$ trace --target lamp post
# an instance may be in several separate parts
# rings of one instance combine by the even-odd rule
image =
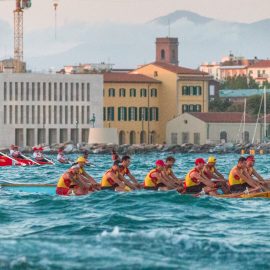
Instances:
[[[92,123],[92,127],[94,128],[95,127],[95,123],[96,119],[95,113],[93,113],[92,116],[91,120],[90,118],[90,123]]]

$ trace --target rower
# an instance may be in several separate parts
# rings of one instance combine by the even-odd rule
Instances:
[[[115,161],[117,161],[115,160],[121,161],[120,157],[114,149],[112,151],[112,160]]]
[[[47,161],[44,157],[43,153],[43,149],[40,145],[40,147],[34,147],[33,150],[34,151],[33,156],[36,161],[41,162],[47,162]]]
[[[92,191],[90,188],[90,184],[86,181],[84,179],[80,178],[80,167],[78,166],[73,166],[68,170],[59,178],[56,189],[56,194],[65,196],[72,195],[85,195]]]
[[[58,151],[57,160],[61,163],[65,163],[63,164],[69,163],[69,159],[64,156],[64,150],[63,148],[59,148]]]
[[[9,151],[11,153],[9,153],[11,157],[12,155],[13,154],[15,145],[13,144],[11,145],[10,146]]]
[[[164,177],[176,187],[174,188],[176,188],[183,185],[182,180],[177,178],[174,173],[172,169],[173,165],[174,167],[175,161],[176,161],[174,157],[170,156],[169,155],[166,159],[165,165],[165,169],[166,170],[162,171],[162,176]]]
[[[208,158],[208,162],[204,165],[203,170],[203,176],[217,184],[222,190],[224,194],[226,194],[230,193],[229,187],[227,185],[227,181],[223,175],[217,170],[215,166],[216,164],[216,159],[213,155]]]
[[[76,164],[73,166],[78,166],[79,168],[79,174],[89,182],[94,190],[100,190],[100,185],[95,181],[93,177],[92,177],[85,171],[84,167],[86,164],[86,159],[84,157],[80,157],[76,160]]]
[[[251,155],[246,158],[246,167],[247,175],[253,179],[255,181],[262,185],[265,189],[269,190],[269,188],[268,184],[259,173],[255,170],[254,166],[255,162],[255,157]]]
[[[83,157],[85,158],[86,162],[86,166],[90,166],[90,161],[88,160],[89,156],[89,151],[88,150],[84,150],[83,153]]]
[[[203,192],[203,193],[211,195],[217,195],[217,188],[218,186],[203,175],[203,171],[202,171],[205,164],[205,160],[201,158],[197,158],[195,161],[195,167],[191,170],[188,173],[185,178],[184,187],[185,188],[184,193],[194,194]]]
[[[127,186],[126,185],[122,178],[123,178],[119,172],[119,168],[120,162],[117,160],[113,162],[113,166],[103,175],[101,182],[101,189],[104,190],[122,191],[130,191],[131,189]]]
[[[144,180],[144,189],[151,190],[170,190],[175,188],[173,184],[172,184],[162,176],[162,173],[165,169],[165,164],[163,160],[157,160],[155,164],[156,166],[156,168],[151,170],[146,176]]]
[[[240,157],[236,166],[231,169],[229,176],[229,184],[231,193],[242,193],[246,191],[250,192],[250,193],[259,191],[261,189],[261,185],[255,181],[250,177],[247,176],[246,167],[246,158],[244,157]]]
[[[122,157],[122,161],[119,168],[119,172],[122,176],[124,179],[126,175],[127,177],[128,175],[129,179],[134,183],[129,183],[132,184],[133,189],[140,189],[141,187],[140,183],[137,180],[131,173],[128,167],[129,167],[130,163],[131,163],[130,156],[126,156],[128,155]]]
[[[22,153],[18,150],[18,146],[14,146],[14,148],[12,149],[14,149],[11,155],[11,157],[16,158],[26,159],[22,156]]]

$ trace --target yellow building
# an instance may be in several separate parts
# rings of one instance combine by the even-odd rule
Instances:
[[[130,144],[149,143],[151,144],[160,143],[163,138],[160,137],[162,127],[160,124],[160,88],[161,82],[155,79],[139,74],[120,73],[116,72],[112,72],[108,73],[104,73],[104,90],[103,94],[104,98],[104,106],[103,110],[104,124],[104,128],[118,128],[119,144]]]

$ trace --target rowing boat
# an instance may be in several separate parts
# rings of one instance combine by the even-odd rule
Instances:
[[[266,191],[268,192],[262,192],[246,194],[243,193],[239,194],[225,194],[219,195],[216,197],[223,198],[247,198],[245,199],[253,198],[270,198],[270,191]]]
[[[2,183],[1,185],[0,183],[0,188],[4,190],[15,192],[35,193],[46,194],[51,195],[55,195],[56,193],[56,185],[54,184],[18,184],[6,183]]]
[[[35,165],[35,163],[29,159],[18,158],[14,158],[10,159],[10,158],[4,156],[0,156],[0,167],[3,166],[12,166],[14,165],[18,166]],[[52,165],[52,163],[48,161],[34,161],[40,165]]]

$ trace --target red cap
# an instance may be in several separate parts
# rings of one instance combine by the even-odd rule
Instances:
[[[155,164],[156,164],[156,166],[166,167],[165,166],[165,164],[163,160],[157,160]]]
[[[205,162],[203,158],[197,158],[195,161],[195,165],[201,164],[205,164]]]
[[[59,147],[58,152],[63,152],[63,150],[64,149],[60,148]]]
[[[255,161],[255,160],[254,156],[249,156],[245,159],[248,161]]]
[[[43,149],[44,148],[40,147],[36,150],[43,151]]]

